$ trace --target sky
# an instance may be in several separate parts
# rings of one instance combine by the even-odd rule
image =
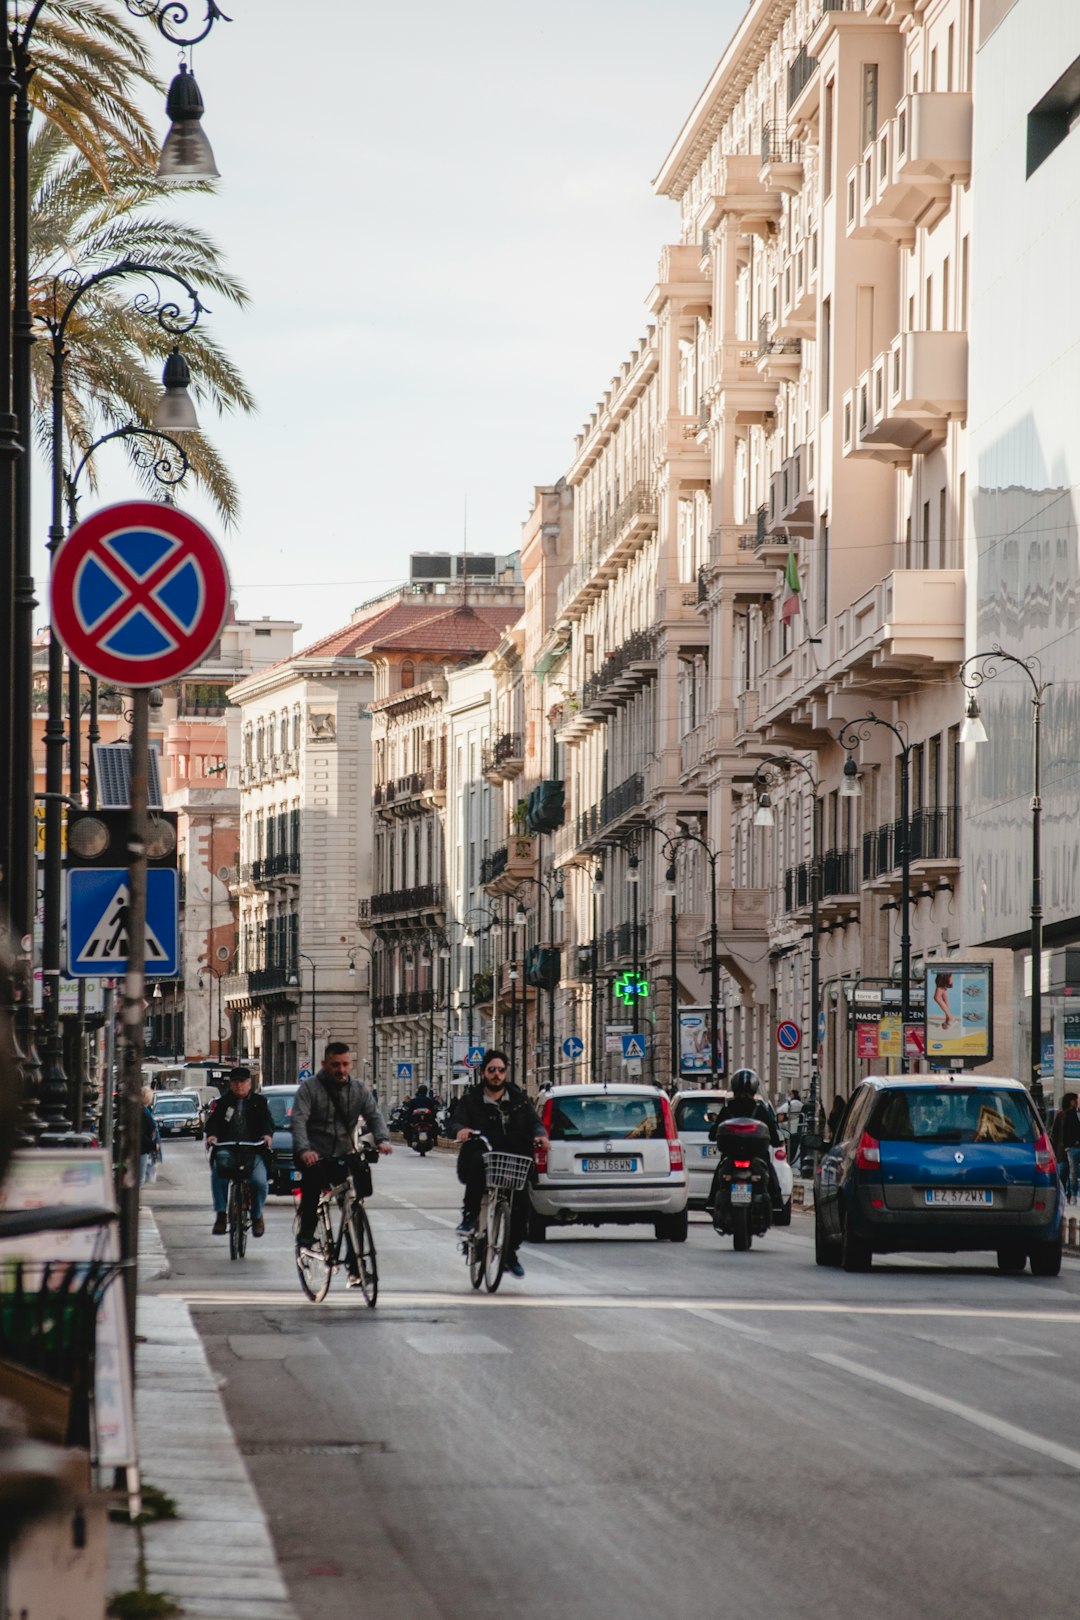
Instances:
[[[571,461],[574,435],[647,325],[645,304],[662,244],[678,239],[677,205],[653,195],[651,182],[746,9],[744,0],[545,0],[543,5],[475,0],[372,6],[348,0],[224,0],[232,22],[218,22],[192,62],[206,105],[204,122],[222,177],[214,198],[178,198],[173,212],[211,231],[252,298],[245,311],[212,306],[206,320],[242,369],[259,403],[253,418],[202,416],[240,485],[242,512],[229,532],[196,493],[179,499],[224,542],[240,616],[292,617],[302,623],[298,647],[347,621],[355,606],[407,576],[410,552],[460,548],[501,553],[516,551],[535,485],[555,482]],[[137,495],[118,447],[99,456],[102,503]],[[177,53],[158,40],[159,72],[168,81]],[[48,519],[39,496],[34,527],[43,532]]]

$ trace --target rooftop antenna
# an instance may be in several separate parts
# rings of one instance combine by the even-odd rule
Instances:
[[[467,522],[467,492],[463,501],[463,550],[462,559],[463,581],[463,608],[468,607],[468,586],[467,553],[468,535]]]

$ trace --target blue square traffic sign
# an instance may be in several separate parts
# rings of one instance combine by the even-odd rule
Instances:
[[[128,962],[127,909],[129,897],[127,868],[72,868],[68,873],[68,974],[73,977],[114,977],[126,973]],[[178,930],[178,872],[169,868],[147,869],[146,976],[175,978],[179,971]]]

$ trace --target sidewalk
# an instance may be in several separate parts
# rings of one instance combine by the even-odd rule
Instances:
[[[142,1478],[176,1499],[179,1518],[136,1528],[110,1524],[108,1593],[137,1588],[141,1539],[145,1588],[165,1593],[178,1603],[183,1614],[214,1620],[298,1620],[281,1575],[263,1512],[226,1417],[218,1387],[185,1303],[166,1296],[140,1293],[137,1326],[141,1341],[137,1347],[136,1420]],[[152,1214],[144,1208],[140,1221],[140,1283],[168,1275],[168,1264]]]

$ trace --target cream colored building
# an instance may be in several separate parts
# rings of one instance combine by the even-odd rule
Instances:
[[[769,892],[768,947],[729,935],[728,1026],[734,1057],[777,1079],[773,1031],[787,1017],[804,1031],[796,1084],[809,1083],[814,1009],[810,1006],[809,873],[812,813],[818,815],[823,888],[817,940],[825,1024],[825,1098],[852,1085],[842,980],[898,972],[902,923],[898,870],[901,744],[909,767],[912,901],[908,909],[913,967],[958,945],[959,725],[963,709],[956,671],[964,651],[964,542],[967,506],[967,347],[974,0],[845,0],[844,4],[754,2],[660,170],[655,189],[680,204],[680,250],[699,264],[710,298],[685,370],[696,377],[701,439],[710,454],[711,512],[707,555],[698,550],[709,635],[708,713],[701,725],[697,781],[708,794],[710,835],[739,889]],[[813,769],[816,790],[798,767],[785,771],[773,791],[774,829],[754,828],[753,776],[763,755],[793,753]],[[840,726],[872,713],[899,731],[867,723],[854,749],[863,797],[842,799]],[[798,613],[783,613],[786,569],[798,583]]]

